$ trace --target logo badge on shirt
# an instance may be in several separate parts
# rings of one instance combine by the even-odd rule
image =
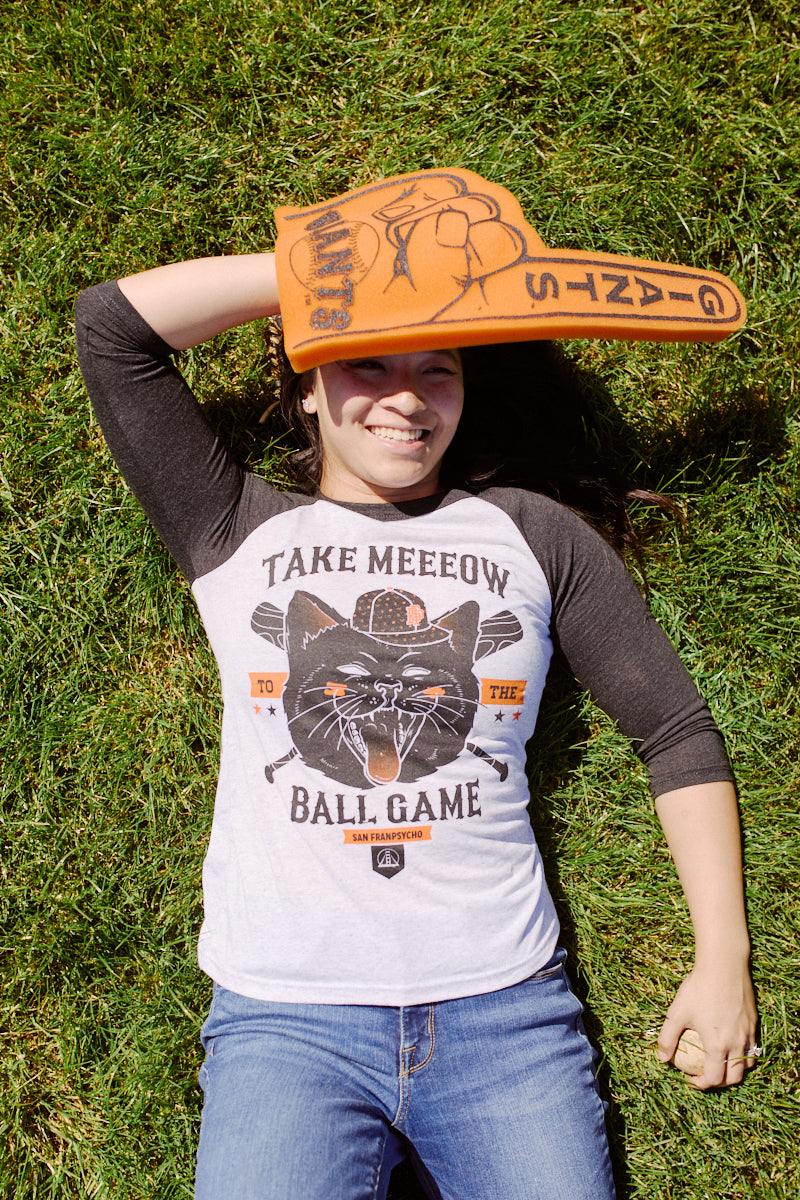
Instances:
[[[387,878],[391,878],[404,868],[404,847],[400,845],[390,845],[386,846],[372,846],[372,860],[373,870]]]

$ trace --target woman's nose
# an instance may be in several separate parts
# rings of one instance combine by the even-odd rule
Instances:
[[[399,384],[389,389],[381,398],[381,403],[394,408],[406,415],[414,413],[425,407],[425,403],[417,394],[413,387],[407,384]]]

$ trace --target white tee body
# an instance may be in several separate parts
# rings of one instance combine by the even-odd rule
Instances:
[[[224,707],[220,777],[204,878],[205,914],[198,952],[202,968],[228,989],[264,999],[342,1003],[413,1004],[493,990],[516,982],[549,960],[559,929],[526,809],[525,744],[532,733],[553,648],[549,633],[551,598],[542,570],[510,516],[473,496],[424,515],[385,522],[324,500],[283,511],[256,529],[227,561],[192,585],[221,674]],[[345,766],[340,779],[296,749],[293,731],[305,723],[308,746],[328,740]],[[309,672],[300,712],[290,720],[282,701],[290,675]],[[279,636],[297,592],[313,620],[311,630]],[[274,637],[265,637],[253,628],[253,615],[265,601],[276,610]],[[383,600],[385,616],[354,630],[357,605]],[[307,645],[322,638],[330,678],[306,665]],[[439,619],[456,610],[462,625],[443,639]],[[445,743],[438,766],[425,760],[432,736]],[[327,624],[331,608],[341,620],[320,630],[315,606]],[[386,631],[386,612],[407,630]],[[491,633],[501,613],[506,632]]]

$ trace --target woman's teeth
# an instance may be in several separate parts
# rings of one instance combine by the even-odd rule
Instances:
[[[385,440],[404,442],[408,442],[422,439],[427,431],[423,429],[409,429],[405,430],[389,427],[368,426],[368,430],[374,435]]]

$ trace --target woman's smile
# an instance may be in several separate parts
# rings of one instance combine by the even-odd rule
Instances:
[[[383,440],[404,443],[421,442],[429,431],[420,428],[404,429],[393,427],[373,425],[368,425],[367,428],[370,433]]]

